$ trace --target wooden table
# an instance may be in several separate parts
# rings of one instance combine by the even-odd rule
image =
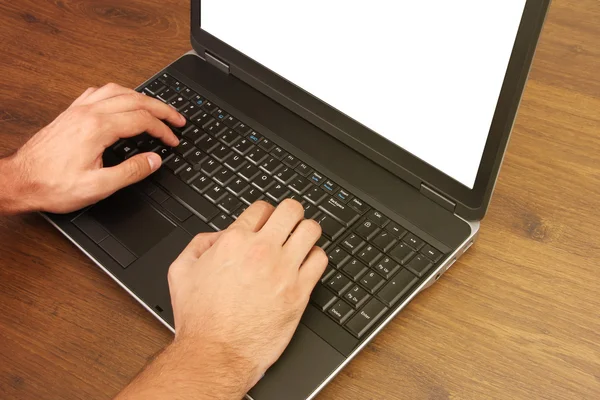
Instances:
[[[420,296],[321,393],[320,399],[571,399],[600,399],[600,2],[596,0],[554,0],[497,188],[477,245],[435,285]],[[108,399],[122,389],[153,355],[169,343],[172,335],[62,236],[37,215],[0,218],[0,399]],[[0,1],[0,155],[8,155],[65,108],[86,87],[114,81],[132,88],[189,49],[189,2],[185,0],[22,0]]]

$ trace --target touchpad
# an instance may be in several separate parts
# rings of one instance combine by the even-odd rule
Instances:
[[[137,192],[131,189],[125,189],[104,200],[92,207],[89,213],[117,239],[139,258],[177,227],[151,206],[142,200]]]

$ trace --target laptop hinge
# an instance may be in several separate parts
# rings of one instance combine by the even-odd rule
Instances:
[[[442,195],[438,193],[424,184],[421,184],[421,188],[420,191],[423,195],[432,200],[443,207],[453,212],[455,211],[456,203],[448,199]]]
[[[205,60],[209,63],[223,72],[227,74],[231,73],[230,72],[230,68],[229,65],[219,59],[211,54],[207,51],[205,51]]]

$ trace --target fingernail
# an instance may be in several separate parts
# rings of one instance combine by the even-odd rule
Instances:
[[[158,154],[152,153],[153,154],[149,154],[147,158],[151,171],[155,171],[159,168],[162,163],[162,160]]]

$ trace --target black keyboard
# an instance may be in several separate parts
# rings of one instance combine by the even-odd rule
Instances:
[[[306,218],[313,219],[320,223],[323,233],[317,244],[328,253],[329,265],[311,296],[312,305],[359,340],[374,327],[401,299],[405,298],[430,269],[444,258],[444,254],[342,187],[208,99],[198,94],[167,74],[163,74],[139,91],[171,105],[188,118],[185,128],[172,128],[181,141],[177,148],[167,148],[158,140],[146,134],[117,143],[113,148],[114,154],[122,160],[142,151],[155,151],[163,158],[163,166],[150,179],[155,183],[143,182],[142,191],[174,216],[188,232],[194,235],[205,230],[206,223],[216,230],[224,230],[253,202],[262,199],[275,206],[288,197],[303,203]]]

